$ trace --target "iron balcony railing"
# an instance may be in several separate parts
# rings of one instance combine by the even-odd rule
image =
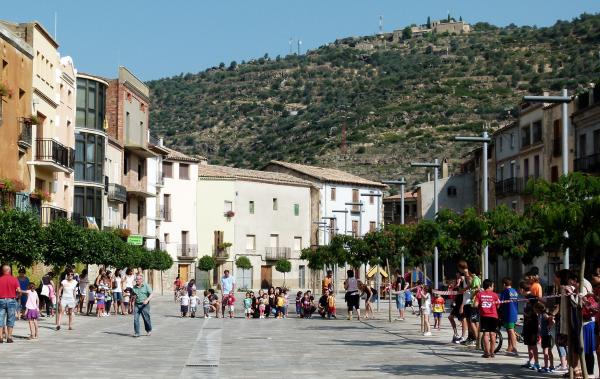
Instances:
[[[36,160],[45,161],[49,161],[69,169],[73,169],[74,163],[74,150],[61,144],[57,140],[41,138],[36,140]]]
[[[497,197],[505,196],[513,194],[517,194],[521,192],[523,188],[523,178],[509,178],[496,182],[495,187],[495,193]]]
[[[193,258],[197,257],[197,245],[195,244],[179,244],[177,247],[177,253],[178,257],[189,258]]]
[[[119,202],[124,203],[127,201],[127,192],[126,187],[116,183],[109,183],[108,188],[108,200],[111,201],[115,201]]]
[[[68,219],[68,214],[66,210],[52,206],[42,205],[41,208],[41,221],[42,225],[47,225],[53,221],[60,219]]]
[[[20,133],[18,141],[18,146],[26,150],[31,147],[32,143],[32,127],[31,123],[27,121],[24,117],[19,120],[20,129]]]
[[[289,247],[266,247],[265,250],[265,257],[267,260],[271,260],[290,259],[291,257],[291,248]]]
[[[600,173],[600,153],[596,153],[591,155],[575,159],[574,163],[575,171],[590,173]]]

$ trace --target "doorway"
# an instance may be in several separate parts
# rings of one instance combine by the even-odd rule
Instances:
[[[182,283],[187,283],[189,279],[189,270],[190,266],[186,264],[179,264],[178,267],[178,274]]]
[[[267,289],[271,287],[272,283],[272,266],[266,265],[262,265],[261,268],[261,288],[263,289]]]

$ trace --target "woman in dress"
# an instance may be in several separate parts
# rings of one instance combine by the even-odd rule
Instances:
[[[68,329],[72,331],[72,327],[74,312],[76,305],[75,292],[78,284],[74,277],[73,271],[69,270],[67,273],[66,278],[61,282],[57,293],[58,297],[59,310],[57,322],[56,326],[56,330],[60,330],[63,312],[66,312],[68,319]]]

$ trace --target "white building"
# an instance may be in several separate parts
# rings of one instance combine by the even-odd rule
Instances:
[[[315,190],[310,182],[288,175],[277,173],[240,169],[222,166],[202,165],[199,172],[198,183],[198,235],[200,256],[211,255],[216,258],[219,265],[213,274],[213,282],[217,281],[225,269],[229,269],[236,277],[239,288],[265,288],[272,285],[279,286],[284,284],[290,288],[307,288],[307,263],[299,259],[301,250],[310,246],[310,234],[312,218],[311,205],[311,195]],[[276,271],[274,265],[281,259],[288,259],[292,265],[291,272],[284,275]],[[247,256],[252,264],[252,270],[238,270],[234,263],[239,256]],[[199,285],[206,285],[207,279],[206,274],[199,273]]]
[[[169,148],[163,147],[168,153],[161,159],[162,165],[148,168],[149,181],[163,188],[155,200],[159,202],[147,205],[157,217],[152,217],[153,226],[159,229],[161,244],[161,248],[169,253],[173,259],[174,265],[170,271],[163,273],[163,285],[168,289],[177,275],[181,275],[181,280],[185,282],[194,277],[195,269],[195,262],[197,258],[197,220],[196,203],[198,166],[203,160],[185,155]],[[162,178],[164,180],[150,180],[151,177]]]

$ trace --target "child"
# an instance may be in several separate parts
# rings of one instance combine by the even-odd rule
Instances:
[[[30,283],[28,287],[27,294],[27,298],[25,306],[26,311],[25,315],[25,319],[27,319],[29,324],[30,334],[28,340],[37,339],[39,335],[38,318],[39,320],[39,300],[38,295],[36,291],[36,287],[34,283]]]
[[[277,313],[277,319],[282,319],[285,313],[284,314],[285,299],[283,295],[283,293],[279,293],[279,294],[276,299]]]
[[[517,301],[518,297],[518,293],[512,286],[512,280],[507,277],[503,279],[504,290],[500,295],[500,301],[509,301],[500,305],[501,316],[504,326],[507,331],[508,339],[507,355],[516,356],[518,355],[516,346],[517,340],[515,330],[515,326],[518,316],[518,305]]]
[[[441,322],[442,314],[443,314],[445,310],[444,308],[445,302],[444,298],[440,295],[436,294],[433,302],[434,322],[434,329],[442,330],[441,329]]]
[[[336,318],[335,296],[333,292],[330,292],[327,298],[327,303],[328,309],[327,307],[328,318],[331,319],[331,317]]]
[[[524,308],[523,329],[522,334],[524,342],[528,349],[528,361],[521,367],[532,369],[536,371],[540,369],[538,358],[538,350],[537,346],[538,334],[538,318],[534,310],[534,307],[537,302],[537,296],[530,294],[530,286],[528,282],[522,281],[520,284],[521,295],[529,299]],[[532,364],[532,359],[534,363]]]
[[[87,311],[86,315],[88,316],[90,315],[92,310],[95,303],[96,295],[96,291],[95,284],[94,286],[93,284],[89,286],[88,291],[88,298]]]
[[[296,311],[297,317],[303,317],[302,308],[302,291],[298,291],[296,297]]]
[[[481,357],[486,358],[494,358],[494,352],[496,340],[496,332],[498,325],[498,316],[497,309],[499,305],[499,299],[496,293],[493,292],[494,288],[493,282],[489,279],[485,279],[482,285],[484,290],[478,292],[473,303],[474,306],[478,308],[480,317],[480,328],[483,333],[483,347],[484,353]]]
[[[412,311],[413,316],[414,315],[416,314],[415,309],[413,305],[413,298],[412,291],[408,290],[406,290],[405,293],[405,308],[409,308],[410,307]]]
[[[191,318],[195,318],[196,311],[197,309],[197,305],[199,301],[199,299],[197,295],[197,291],[195,290],[192,291],[192,296],[189,298],[190,302],[190,308]]]
[[[265,318],[265,310],[268,303],[268,298],[267,294],[263,294],[261,300],[260,298],[259,310],[260,318],[263,319]]]
[[[188,309],[189,311],[190,298],[186,289],[182,289],[180,293],[180,305],[181,317],[183,318],[187,317]]]
[[[227,305],[226,303],[229,312],[229,316],[230,318],[234,318],[235,302],[236,300],[232,292],[227,298]]]
[[[129,315],[129,307],[130,303],[131,293],[129,289],[125,289],[123,292],[123,300],[124,308],[127,312]]]
[[[303,300],[302,298],[302,303],[304,318],[311,318],[311,313],[312,307],[313,305],[311,300],[310,299],[308,291],[304,294]]]
[[[248,292],[247,291],[246,296],[244,299],[244,311],[246,318],[246,319],[250,319],[252,312],[252,300],[250,292]]]
[[[210,316],[209,314],[211,305],[210,304],[209,293],[206,289],[204,292],[203,304],[204,318],[210,318]]]
[[[105,307],[105,301],[106,297],[104,288],[101,288],[97,294],[96,292],[96,314],[97,318],[99,318],[104,315]]]
[[[544,367],[539,369],[538,372],[545,373],[554,373],[554,365],[552,349],[553,347],[553,336],[551,335],[551,331],[554,325],[553,315],[547,313],[547,309],[543,303],[539,302],[533,307],[538,316],[539,328],[541,339],[541,346],[543,350],[544,360]]]
[[[287,319],[288,313],[289,299],[288,290],[284,288],[282,292],[285,300],[284,310],[284,314],[283,317]]]
[[[423,336],[431,336],[432,334],[430,330],[431,329],[429,319],[431,312],[431,289],[425,285],[419,288],[422,288],[421,293],[421,307],[420,311],[422,312],[424,327],[424,331]]]

